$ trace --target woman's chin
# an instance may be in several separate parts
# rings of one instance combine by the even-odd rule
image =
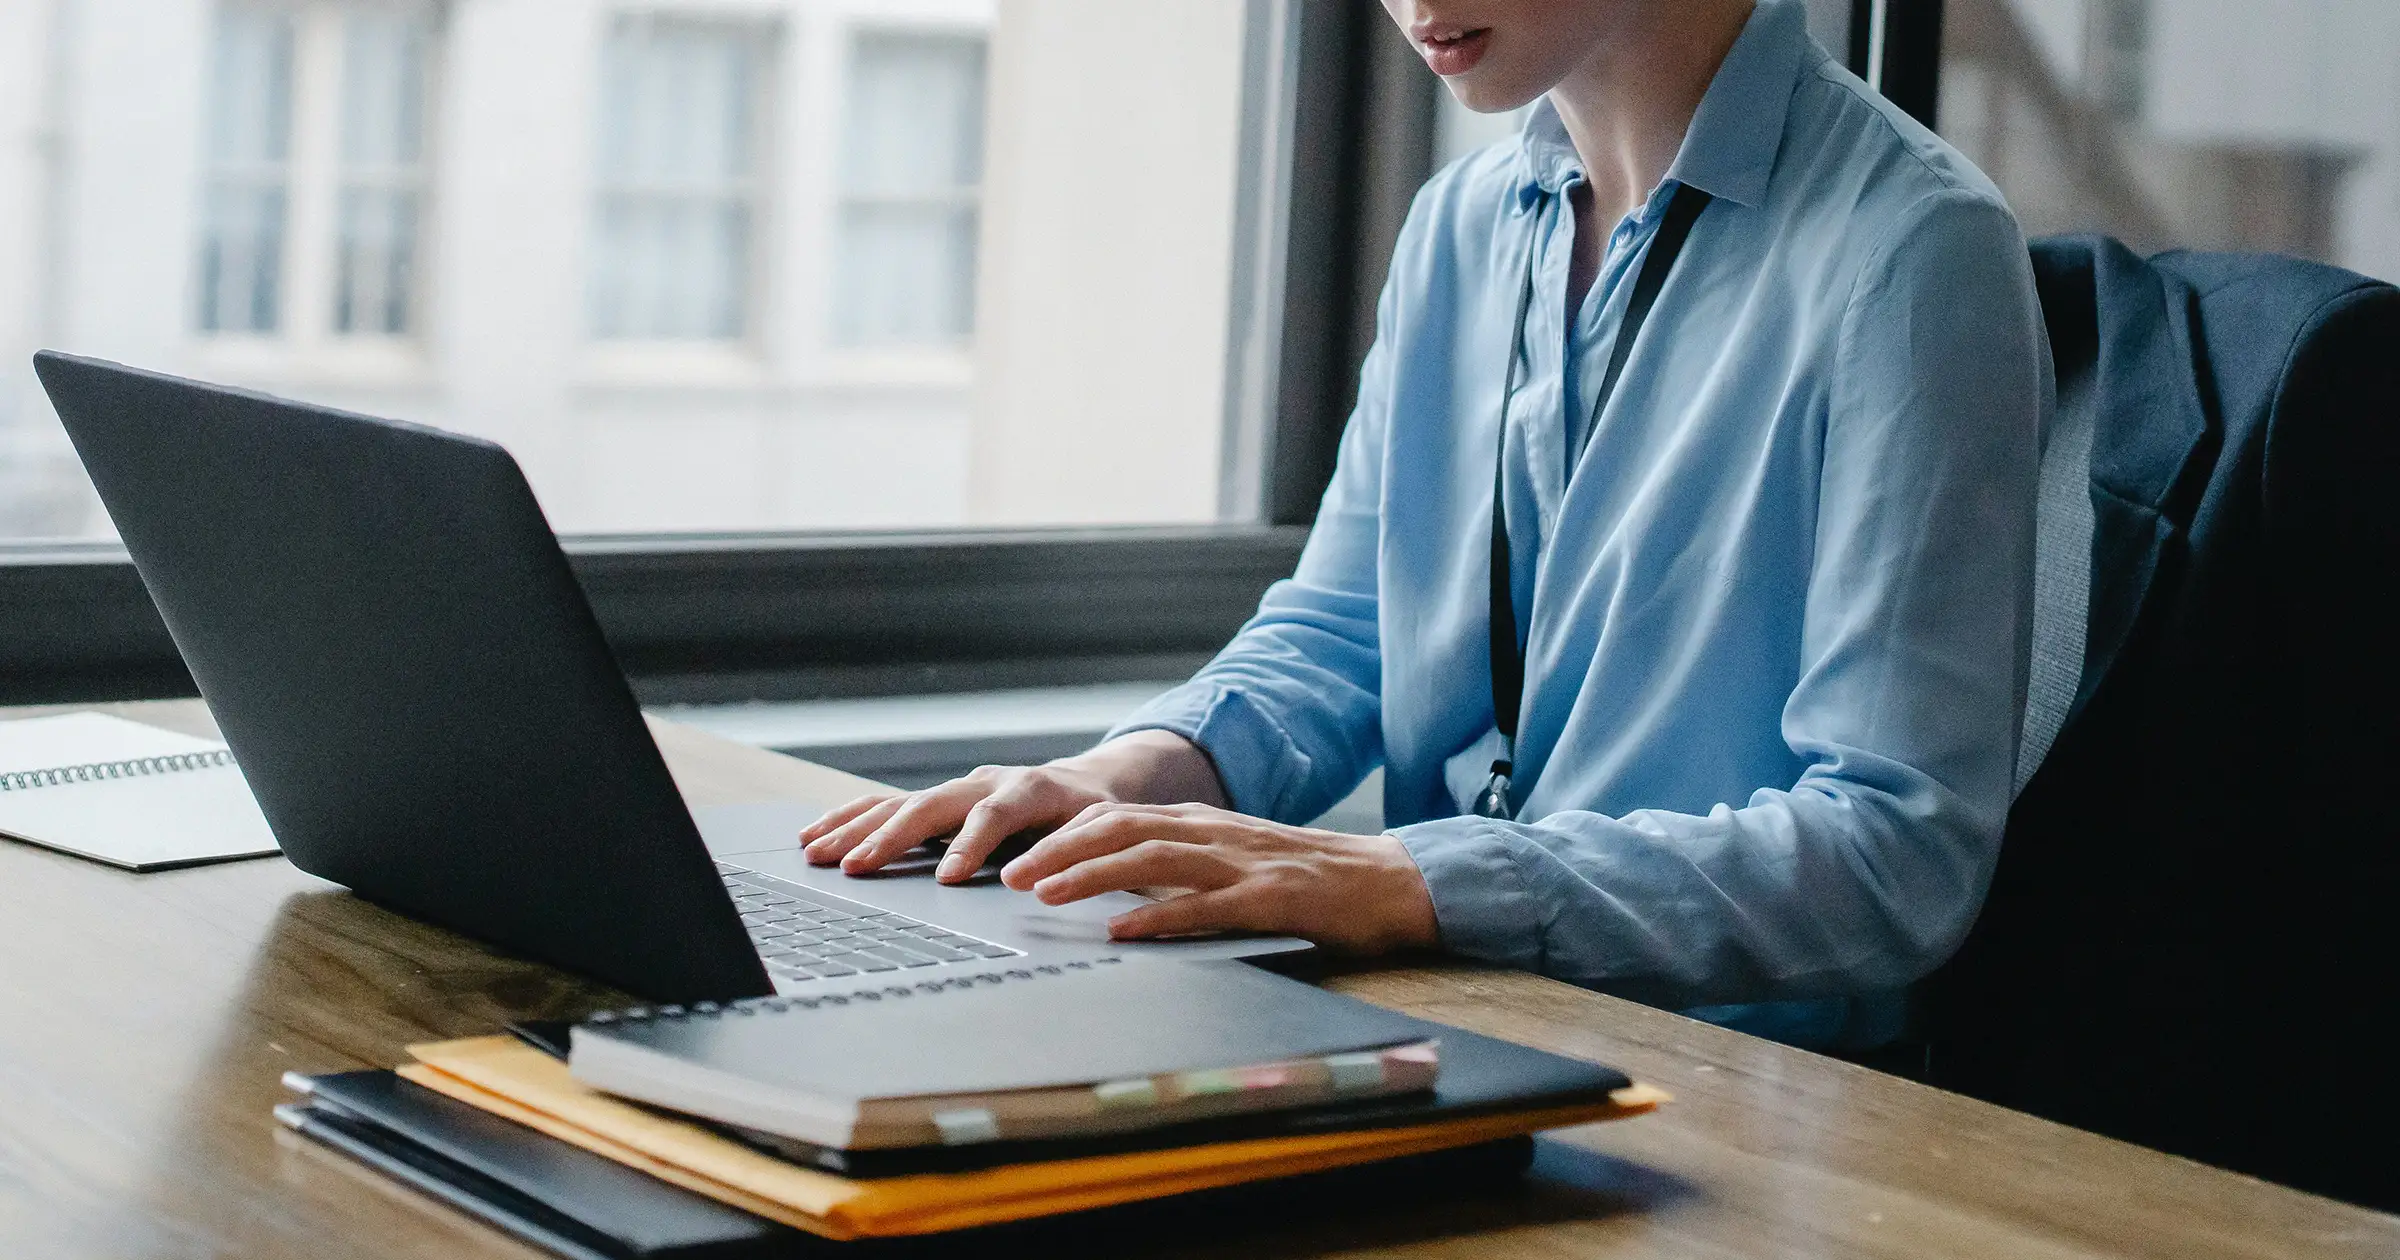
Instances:
[[[1442,78],[1442,82],[1460,104],[1473,112],[1487,114],[1507,113],[1529,103],[1543,94],[1543,89],[1518,82],[1511,82],[1489,71],[1491,67],[1478,67],[1476,72]]]

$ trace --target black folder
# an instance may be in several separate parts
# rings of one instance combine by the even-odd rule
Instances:
[[[277,1117],[297,1131],[536,1246],[575,1260],[737,1260],[797,1255],[827,1244],[798,1230],[752,1215],[416,1085],[388,1071],[358,1071],[286,1080],[305,1091],[309,1101],[277,1108]]]

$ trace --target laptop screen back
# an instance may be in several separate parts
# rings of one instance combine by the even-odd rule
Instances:
[[[657,1000],[729,999],[771,988],[566,560],[512,457],[490,442],[44,352],[36,368],[148,590],[288,857],[298,866],[396,909]]]

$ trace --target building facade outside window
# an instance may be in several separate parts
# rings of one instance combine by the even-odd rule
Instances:
[[[1202,524],[1226,519],[1261,447],[1280,331],[1281,137],[1288,127],[1294,0],[547,0],[539,5],[372,0],[0,0],[0,539],[106,538],[111,531],[28,368],[33,349],[51,347],[474,434],[508,446],[562,533]]]

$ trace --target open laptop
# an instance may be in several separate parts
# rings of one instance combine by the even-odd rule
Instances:
[[[1051,909],[985,875],[961,887],[906,873],[856,878],[806,864],[796,832],[832,800],[688,812],[557,542],[514,460],[498,444],[44,351],[34,366],[160,614],[291,862],[375,902],[662,1002],[719,999],[1022,967],[1078,966],[1106,956],[1295,959],[1311,947],[1288,937],[1111,944],[1100,924],[1140,900],[1124,893]]]

